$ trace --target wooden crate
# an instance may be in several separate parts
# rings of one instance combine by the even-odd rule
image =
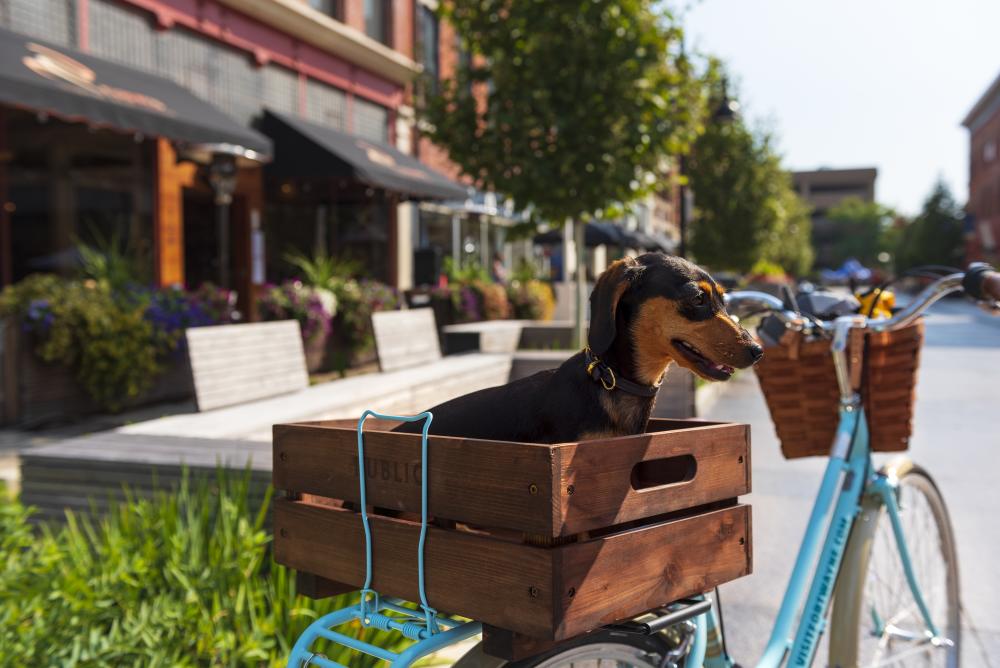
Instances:
[[[557,641],[624,619],[750,573],[751,567],[750,511],[735,498],[750,491],[749,428],[744,425],[674,420],[652,420],[649,433],[627,437],[549,445],[432,436],[429,440],[429,511],[435,518],[426,542],[426,587],[431,606],[532,638]],[[358,502],[357,441],[353,420],[275,426],[274,433],[274,485],[287,494],[275,504],[275,555],[279,562],[322,579],[356,588],[364,583],[364,540],[360,515],[330,498]],[[387,431],[395,425],[371,420],[366,424],[365,461],[373,538],[374,588],[384,594],[417,599],[416,559],[419,524],[377,508],[418,514],[420,510],[420,436]]]

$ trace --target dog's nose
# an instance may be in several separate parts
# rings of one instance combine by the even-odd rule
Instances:
[[[764,354],[764,350],[762,346],[755,342],[750,345],[750,353],[753,359],[753,363],[758,362],[762,358]]]

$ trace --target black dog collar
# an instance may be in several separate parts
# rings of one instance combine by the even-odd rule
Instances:
[[[654,397],[659,389],[659,384],[650,386],[634,382],[616,374],[611,367],[601,360],[588,346],[584,349],[587,375],[595,382],[600,382],[604,389],[611,391],[619,389],[631,394],[642,397]]]

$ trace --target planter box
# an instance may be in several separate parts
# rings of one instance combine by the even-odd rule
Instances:
[[[436,519],[427,536],[425,562],[428,599],[434,607],[529,637],[558,641],[643,613],[751,572],[750,509],[735,498],[750,491],[749,429],[746,425],[654,419],[648,433],[629,437],[548,445],[431,436],[429,443],[429,511]],[[361,587],[365,576],[364,537],[360,515],[339,501],[358,502],[357,436],[352,420],[275,426],[274,433],[274,487],[287,493],[275,503],[275,558],[280,563],[349,589]],[[420,436],[390,432],[393,423],[371,421],[365,437],[365,466],[369,505],[405,513],[420,513]],[[378,512],[369,515],[374,543],[373,587],[383,594],[417,600],[417,547],[420,523]]]
[[[67,421],[106,411],[89,397],[79,385],[70,369],[62,365],[47,363],[37,357],[15,323],[7,322],[4,327],[3,348],[3,424],[29,428],[36,427],[47,423]],[[193,380],[187,355],[182,354],[172,361],[146,392],[124,403],[123,410],[155,403],[186,400],[194,397]]]

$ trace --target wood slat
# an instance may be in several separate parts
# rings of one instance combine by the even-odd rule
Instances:
[[[552,555],[544,549],[472,534],[429,527],[425,549],[426,589],[430,604],[440,611],[461,614],[534,635],[551,633],[553,624]],[[275,559],[284,565],[358,588],[363,585],[365,575],[364,536],[359,513],[282,499],[277,499],[274,506],[275,538]],[[419,600],[417,577],[417,549],[420,527],[418,523],[371,515],[373,541],[373,588],[385,595],[397,596],[414,601]]]
[[[555,634],[557,638],[573,637],[607,624],[630,618],[689,595],[706,592],[720,584],[750,574],[752,570],[751,544],[752,532],[749,506],[738,506],[640,528],[585,542],[557,547],[561,590],[565,607]]]
[[[484,526],[512,529],[547,535],[552,534],[555,511],[552,505],[555,466],[551,446],[431,436],[429,440],[429,512],[437,516]],[[277,489],[359,501],[357,439],[353,420],[299,425],[275,425],[274,430],[274,484]],[[366,424],[365,441],[368,502],[377,506],[410,512],[420,512],[420,436],[369,429]]]
[[[739,505],[678,519],[665,521],[583,542],[547,548],[503,541],[489,536],[429,527],[425,551],[426,590],[430,604],[440,610],[463,615],[491,625],[540,639],[565,639],[614,621],[620,621],[751,572],[751,532],[749,507]],[[275,554],[277,562],[337,582],[358,587],[364,583],[364,536],[359,513],[281,498],[275,502]],[[370,517],[373,540],[373,588],[383,594],[418,600],[416,554],[420,528],[417,523],[375,515]]]
[[[749,429],[744,425],[678,421],[655,421],[651,427],[665,426],[669,430],[626,437],[552,445],[487,441],[433,436],[429,440],[429,512],[435,516],[487,527],[509,529],[551,537],[567,536],[735,497],[750,492]],[[274,484],[277,489],[360,502],[357,473],[357,440],[354,421],[325,422],[274,427]],[[365,428],[365,449],[368,504],[407,512],[420,513],[420,436]],[[645,461],[652,472],[688,460],[692,466],[687,480],[653,476],[642,490],[633,485],[633,471]]]
[[[557,449],[560,467],[561,535],[569,535],[739,496],[750,492],[749,443],[749,426],[736,424],[715,424],[617,438],[587,441],[561,446]],[[687,481],[638,489],[634,485],[633,474],[639,462],[651,462],[689,455],[695,467]]]

